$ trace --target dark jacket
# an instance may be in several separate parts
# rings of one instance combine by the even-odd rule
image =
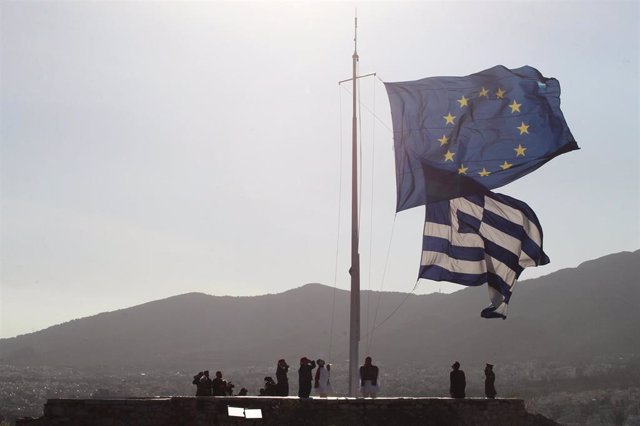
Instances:
[[[301,365],[298,371],[299,379],[299,385],[298,396],[301,398],[308,398],[310,394],[313,379],[312,370],[316,367],[315,361],[311,360]]]
[[[379,370],[377,366],[371,364],[367,365],[366,364],[360,367],[360,376],[361,386],[365,386],[364,385],[365,380],[370,380],[373,385],[377,385],[377,381]]]
[[[278,393],[279,396],[288,396],[289,392],[289,388],[288,379],[287,375],[289,367],[288,365],[283,367],[283,366],[278,365],[277,369],[276,374]]]
[[[225,379],[220,378],[216,378],[212,380],[212,395],[215,396],[226,396],[227,388],[227,383]]]
[[[302,384],[302,382],[307,382],[311,383],[313,380],[313,376],[312,371],[316,366],[316,365],[315,361],[311,360],[307,363],[301,365],[298,372],[299,376],[299,380]]]
[[[194,377],[194,382],[197,387],[196,396],[212,396],[212,382],[209,377],[202,375],[197,381]]]
[[[265,382],[264,393],[262,393],[266,396],[278,396],[278,388],[276,383],[273,380]]]
[[[454,370],[450,372],[450,394],[452,398],[465,398],[466,381],[464,372],[461,370]]]
[[[495,373],[492,371],[486,371],[485,374],[485,394],[487,398],[495,398],[495,397],[497,393],[495,387]]]

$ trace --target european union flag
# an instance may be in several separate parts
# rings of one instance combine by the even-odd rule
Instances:
[[[535,170],[554,157],[579,148],[570,131],[560,109],[560,86],[556,79],[543,77],[537,69],[527,66],[512,70],[499,65],[490,69],[465,77],[435,77],[409,82],[385,83],[390,101],[394,134],[397,186],[397,211],[437,201],[446,200],[503,186]]]
[[[549,260],[542,247],[542,228],[533,210],[522,201],[500,194],[488,192],[484,194],[475,194],[444,201],[427,204],[421,264],[419,277],[436,281],[446,281],[469,286],[479,286],[487,283],[491,302],[490,306],[482,311],[481,316],[488,318],[506,318],[508,305],[516,280],[526,267],[548,264]]]

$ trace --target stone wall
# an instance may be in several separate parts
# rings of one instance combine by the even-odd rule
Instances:
[[[15,426],[90,426],[115,426],[242,425],[277,425],[316,426],[333,425],[337,426],[370,425],[481,426],[550,426],[558,424],[540,415],[532,415],[526,412],[523,401],[518,399],[469,399],[457,400],[446,398],[384,398],[370,399],[332,398],[324,399],[316,398],[303,400],[292,397],[157,397],[159,398],[97,399],[49,399],[45,405],[43,417],[19,419]],[[228,407],[236,407],[236,411],[242,416],[243,409],[258,410],[263,418],[258,419],[230,416]],[[248,416],[258,411],[247,411]]]

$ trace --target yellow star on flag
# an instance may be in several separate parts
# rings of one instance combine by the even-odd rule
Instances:
[[[503,164],[499,166],[503,169],[501,170],[506,170],[510,168],[514,164],[509,163],[505,160]]]
[[[461,108],[465,106],[468,106],[468,100],[463,94],[462,98],[457,100],[457,101],[460,105],[460,109]]]
[[[479,175],[483,177],[490,175],[490,172],[485,169],[487,168],[483,168],[482,171],[478,172]]]
[[[445,136],[447,135],[443,135],[442,137],[437,140],[439,141],[441,146],[442,146],[448,143],[449,139]]]
[[[523,122],[520,123],[522,124],[518,127],[516,128],[520,131],[520,135],[527,134],[529,134],[528,130],[529,126],[530,125],[527,125]]]
[[[450,112],[449,112],[447,116],[443,116],[446,122],[445,125],[448,124],[450,124],[455,125],[454,120],[456,117],[457,116],[452,116]]]
[[[523,105],[518,103],[514,100],[513,100],[512,104],[509,105],[510,109],[511,107],[511,112],[513,113],[517,112],[521,112],[520,110],[520,106]]]
[[[468,167],[464,167],[464,166],[462,163],[459,169],[458,167],[458,174],[462,174],[466,175],[467,173]]]
[[[488,97],[488,90],[483,87],[482,88],[479,95],[481,97]]]
[[[447,151],[444,155],[444,161],[453,161],[453,156],[456,154],[448,150]]]
[[[525,150],[526,152],[527,148],[522,147],[520,143],[517,148],[514,149],[515,152],[516,150],[516,157],[523,156],[525,156]]]
[[[496,93],[496,97],[499,99],[503,99],[504,98],[504,94],[506,93],[503,89],[499,88]]]

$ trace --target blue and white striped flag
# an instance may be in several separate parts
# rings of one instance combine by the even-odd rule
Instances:
[[[482,311],[481,316],[487,318],[506,318],[507,308],[515,282],[525,267],[543,265],[549,263],[549,259],[542,249],[542,228],[533,210],[523,202],[501,194],[489,192],[482,194],[475,194],[440,202],[427,204],[421,265],[419,277],[436,281],[446,281],[469,286],[488,284],[491,305]]]

